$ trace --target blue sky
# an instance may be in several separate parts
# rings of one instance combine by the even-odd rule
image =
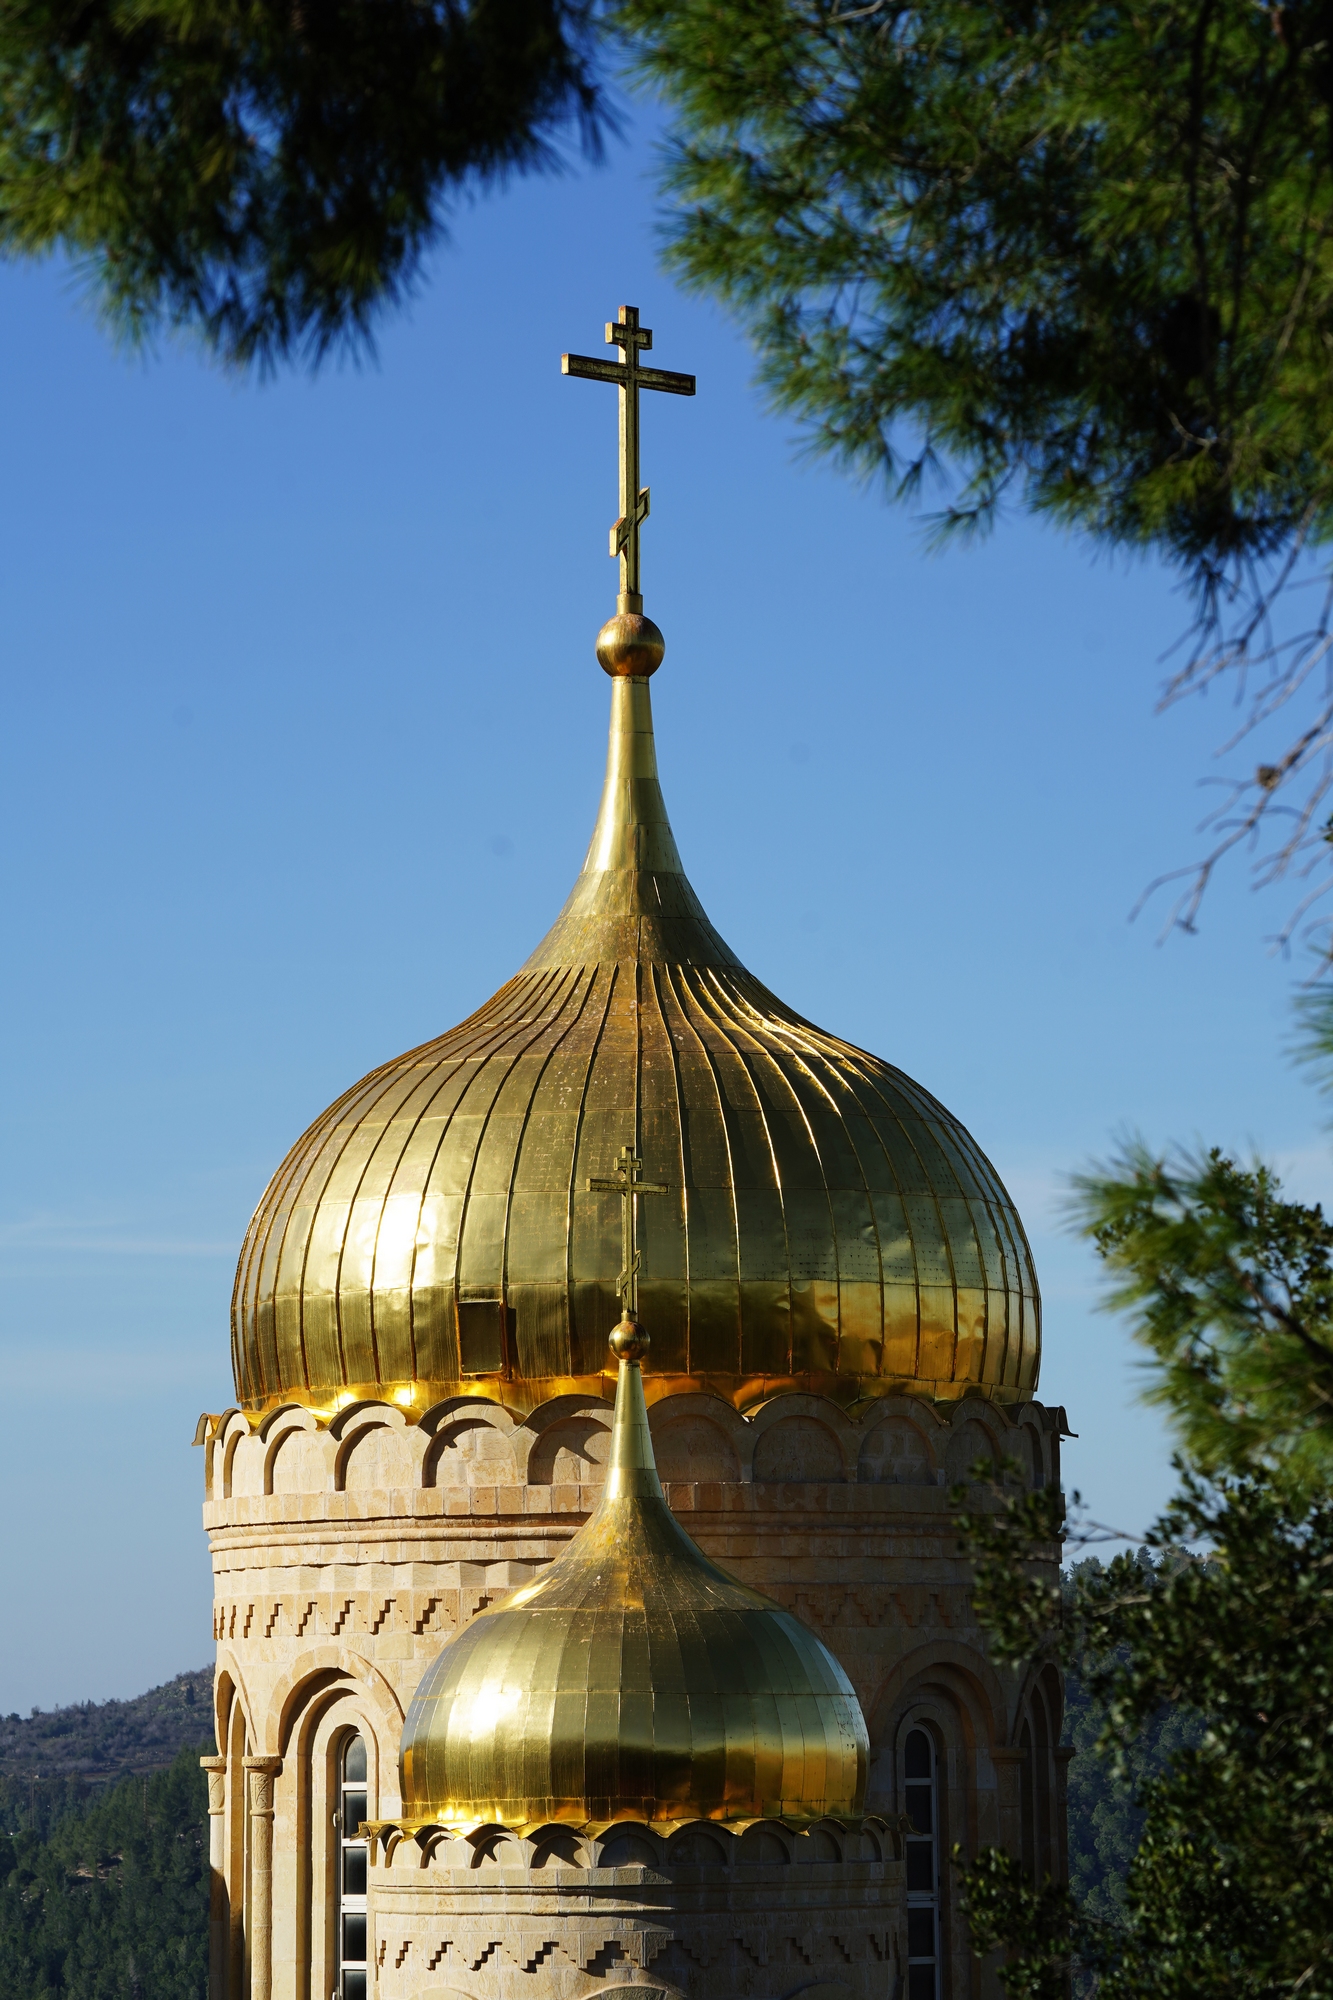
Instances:
[[[1032,1233],[1047,1304],[1042,1396],[1070,1411],[1067,1473],[1099,1517],[1138,1531],[1170,1490],[1166,1440],[1135,1398],[1125,1333],[1096,1310],[1092,1259],[1059,1231],[1062,1177],[1128,1130],[1265,1150],[1314,1196],[1328,1178],[1319,1106],[1286,1057],[1294,972],[1264,948],[1287,908],[1231,873],[1209,899],[1201,936],[1156,945],[1153,919],[1126,920],[1147,879],[1197,852],[1198,780],[1235,718],[1222,699],[1153,716],[1163,653],[1184,620],[1168,581],[1017,519],[972,550],[927,556],[920,526],[803,454],[755,393],[744,340],[709,307],[679,294],[657,269],[648,145],[634,137],[604,171],[524,184],[466,210],[410,308],[382,326],[377,364],[260,384],[232,380],[183,347],[144,361],[115,353],[60,267],[0,270],[0,379],[6,410],[0,561],[5,624],[0,839],[8,973],[1,989],[0,1376],[5,1390],[0,1711],[131,1693],[209,1657],[209,1587],[194,1419],[229,1403],[228,1306],[235,1251],[268,1175],[308,1121],[367,1068],[461,1019],[514,970],[549,923],[581,861],[600,784],[608,692],[591,644],[614,599],[615,397],[557,372],[561,349],[595,350],[618,303],[637,303],[656,334],[654,363],[699,374],[698,399],[651,398],[644,420],[646,602],[669,642],[654,688],[664,783],[686,865],[716,924],[757,974],[809,1017],[904,1066],[962,1117],[1005,1176]]]

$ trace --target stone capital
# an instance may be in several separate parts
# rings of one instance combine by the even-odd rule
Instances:
[[[273,1789],[275,1779],[282,1769],[282,1758],[275,1756],[246,1756],[242,1761],[249,1778],[250,1790],[250,1808],[252,1815],[271,1816],[274,1810]]]
[[[209,1796],[208,1811],[211,1817],[225,1812],[225,1788],[227,1761],[225,1756],[215,1754],[201,1757],[200,1765],[207,1775]]]

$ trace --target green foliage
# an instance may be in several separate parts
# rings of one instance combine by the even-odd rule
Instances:
[[[66,1812],[47,1834],[27,1829],[0,1834],[0,1988],[6,2000],[41,2000],[67,1994],[73,2000],[196,2000],[207,1988],[208,1924],[206,1785],[195,1750],[181,1752],[169,1769],[147,1778],[127,1777],[80,1810]]]
[[[1064,1628],[1064,1592],[1056,1565],[1065,1521],[1065,1496],[1053,1488],[1009,1492],[999,1485],[993,1468],[981,1460],[973,1467],[973,1486],[954,1485],[948,1499],[959,1529],[959,1553],[973,1562],[972,1602],[977,1617],[990,1636],[992,1653],[1003,1662],[1023,1662],[1037,1649],[1056,1640]],[[1008,1461],[1000,1470],[1000,1479],[1017,1470],[1017,1461]]]
[[[1124,547],[1153,546],[1180,563],[1206,596],[1234,565],[1333,534],[1333,378],[1326,362],[1333,304],[1333,68],[1324,0],[1260,7],[1251,0],[1045,0],[869,0],[620,0],[615,13],[638,68],[678,115],[667,164],[670,258],[683,279],[734,307],[752,332],[774,402],[807,422],[814,443],[902,493],[938,458],[967,475],[944,523],[976,525],[1013,489],[1034,509]]]
[[[1141,1840],[1144,1812],[1137,1802],[1147,1786],[1161,1775],[1177,1752],[1198,1742],[1202,1725],[1195,1711],[1168,1705],[1161,1709],[1115,1752],[1104,1753],[1101,1747],[1108,1720],[1106,1706],[1091,1691],[1076,1659],[1065,1674],[1065,1736],[1074,1753],[1067,1767],[1069,1886],[1080,1911],[1095,1918],[1114,1921],[1123,1915],[1125,1879]],[[1071,1596],[1084,1569],[1101,1569],[1095,1557],[1074,1565],[1067,1581]],[[1146,1547],[1135,1558],[1146,1581],[1155,1581],[1156,1570]]]
[[[1317,2000],[1333,1995],[1333,1502],[1326,1494],[1303,1498],[1264,1471],[1205,1483],[1178,1462],[1183,1490],[1150,1539],[1161,1555],[1155,1571],[1128,1554],[1105,1566],[1081,1564],[1066,1614],[1052,1631],[1049,1598],[1019,1592],[1032,1623],[1013,1616],[997,1647],[1013,1657],[1044,1643],[1079,1664],[1090,1699],[1105,1710],[1101,1745],[1119,1782],[1136,1782],[1143,1829],[1116,1909],[1084,1904],[1058,1885],[1025,1883],[1011,1856],[984,1852],[965,1879],[976,1948],[1012,1953],[1000,1976],[1013,1996],[1055,1996],[1073,1966],[1096,1974],[1105,2000],[1252,2000],[1298,1990]],[[1023,1496],[1000,1496],[992,1507],[960,1515],[964,1543],[991,1604],[1044,1553],[1033,1545]],[[1160,1771],[1145,1768],[1138,1745],[1167,1708],[1193,1712]],[[1207,1547],[1207,1560],[1180,1553],[1188,1545]]]
[[[27,255],[62,248],[84,266],[112,323],[133,338],[163,326],[194,326],[228,360],[269,362],[298,352],[317,358],[340,338],[365,339],[376,304],[400,296],[441,225],[447,202],[483,179],[552,162],[551,139],[573,119],[594,145],[604,117],[592,70],[590,0],[178,0],[11,0],[0,12],[0,250]]]
[[[1204,1470],[1239,1471],[1258,1465],[1280,1467],[1285,1477],[1309,1489],[1333,1485],[1333,1227],[1319,1208],[1283,1201],[1279,1180],[1263,1165],[1241,1168],[1216,1149],[1201,1157],[1160,1158],[1134,1143],[1109,1167],[1078,1178],[1078,1215],[1113,1277],[1107,1304],[1128,1316],[1133,1334],[1154,1359],[1145,1394],[1168,1411],[1191,1463]]]
[[[1182,1488],[1138,1556],[1078,1564],[1061,1605],[1042,1573],[1062,1510],[1057,1497],[993,1490],[984,1504],[955,1490],[963,1549],[974,1561],[979,1609],[1005,1659],[1048,1647],[1078,1670],[1071,1722],[1081,1749],[1071,1803],[1082,1818],[1070,1887],[1026,1882],[1011,1856],[985,1851],[967,1872],[966,1889],[976,1948],[1009,1954],[1000,1976],[1012,1995],[1049,1996],[1093,1983],[1103,2000],[1274,2000],[1280,1995],[1333,1996],[1333,1347],[1330,1226],[1319,1208],[1288,1203],[1267,1168],[1242,1169],[1220,1152],[1162,1160],[1131,1144],[1112,1165],[1079,1180],[1076,1214],[1111,1272],[1111,1297],[1150,1356],[1148,1394],[1170,1412],[1186,1451],[1175,1462]],[[1333,1057],[1333,1000],[1307,1005],[1308,1054],[1327,1066]],[[1103,1864],[1127,1862],[1119,1889]]]

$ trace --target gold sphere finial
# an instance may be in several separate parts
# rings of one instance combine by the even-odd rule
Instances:
[[[642,1361],[650,1346],[650,1336],[638,1321],[626,1315],[616,1326],[609,1337],[609,1346],[618,1361]]]
[[[661,663],[665,650],[664,636],[654,622],[639,612],[619,611],[598,631],[595,653],[603,669],[609,676],[646,678],[655,672]]]

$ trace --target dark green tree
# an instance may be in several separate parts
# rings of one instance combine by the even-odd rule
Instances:
[[[1110,2000],[1268,2000],[1285,1993],[1333,1996],[1333,1229],[1319,1208],[1284,1201],[1278,1179],[1260,1164],[1244,1169],[1219,1152],[1168,1161],[1130,1144],[1115,1162],[1077,1181],[1076,1217],[1107,1265],[1109,1305],[1126,1315],[1149,1357],[1147,1394],[1165,1408],[1183,1445],[1180,1495],[1151,1533],[1147,1555],[1077,1565],[1062,1592],[1049,1581],[1050,1548],[1064,1521],[1062,1496],[994,1488],[988,1507],[956,1492],[965,1549],[974,1557],[976,1608],[1005,1659],[1052,1645],[1076,1672],[1084,1718],[1099,1717],[1094,1758],[1079,1758],[1125,1872],[1118,1888],[1075,1868],[1070,1887],[1025,1881],[1013,1858],[995,1849],[975,1857],[966,1890],[977,1948],[1008,1953],[1001,1977],[1014,1996],[1057,1996],[1074,1970]],[[1325,999],[1309,1007],[1309,1054],[1326,1066],[1333,1051],[1333,1008]]]
[[[1138,1800],[1146,1786],[1163,1772],[1180,1749],[1194,1745],[1199,1736],[1199,1720],[1195,1711],[1169,1706],[1150,1717],[1117,1756],[1104,1756],[1100,1747],[1109,1717],[1105,1700],[1088,1685],[1087,1663],[1075,1652],[1066,1669],[1064,1735],[1074,1754],[1067,1767],[1069,1888],[1082,1913],[1112,1920],[1123,1915],[1125,1879],[1142,1837],[1144,1814]],[[1072,1610],[1081,1577],[1103,1567],[1095,1555],[1073,1564],[1065,1579],[1065,1603]],[[1146,1585],[1157,1579],[1153,1552],[1143,1547],[1135,1558]]]
[[[1277,1178],[1262,1163],[1243,1168],[1216,1149],[1204,1156],[1160,1157],[1132,1143],[1107,1167],[1077,1180],[1079,1215],[1110,1273],[1107,1303],[1127,1316],[1134,1336],[1153,1358],[1144,1393],[1168,1413],[1191,1465],[1209,1472],[1279,1466],[1288,1480],[1310,1490],[1333,1488],[1333,1227],[1320,1208],[1284,1201]]]
[[[65,1798],[63,1811],[53,1820],[34,1811],[13,1831],[0,1832],[0,1990],[7,2000],[54,2000],[55,1995],[80,2000],[196,2000],[207,1984],[208,1912],[206,1786],[195,1751],[183,1751],[169,1769],[144,1778],[131,1776],[90,1799]]]
[[[1321,852],[1333,702],[1318,666],[1329,634],[1328,597],[1303,631],[1269,629],[1266,612],[1304,557],[1333,538],[1333,21],[1323,0],[1157,0],[938,0],[618,0],[615,11],[639,74],[664,96],[677,121],[666,162],[668,257],[684,281],[723,300],[750,330],[774,405],[798,417],[812,443],[899,496],[916,494],[931,467],[948,471],[955,491],[935,520],[941,531],[983,526],[1007,497],[1108,547],[1161,553],[1195,593],[1195,643],[1168,691],[1175,695],[1250,668],[1248,725],[1260,728],[1303,686],[1296,734],[1240,774],[1217,817],[1214,850],[1186,879],[1175,915],[1189,925],[1216,859],[1263,824],[1279,836],[1257,865],[1271,876]],[[1305,780],[1294,820],[1276,802]]]
[[[1141,1832],[1119,1896],[1089,1905],[1062,1885],[1027,1881],[1013,1856],[984,1849],[965,1874],[966,1896],[976,1949],[1007,1953],[999,1977],[1013,2000],[1058,2000],[1073,1973],[1095,1975],[1102,2000],[1267,2000],[1298,1992],[1323,2000],[1333,1994],[1333,1505],[1326,1496],[1302,1501],[1280,1482],[1260,1472],[1205,1483],[1182,1467],[1182,1494],[1153,1532],[1162,1559],[1152,1575],[1131,1555],[1081,1571],[1058,1641],[1106,1715],[1102,1746],[1123,1783],[1148,1731],[1170,1712],[1186,1722],[1162,1769],[1138,1768]],[[1026,1554],[1059,1527],[1058,1495],[1001,1497],[997,1512],[967,1517],[964,1538],[976,1562],[979,1607],[1003,1654],[1015,1658],[1051,1627],[1050,1587],[1023,1565]],[[1207,1544],[1206,1558],[1181,1554],[1184,1544]]]
[[[337,342],[368,339],[375,307],[403,295],[458,196],[507,172],[553,164],[561,134],[576,126],[594,151],[607,119],[593,65],[594,0],[199,0],[9,0],[0,11],[0,249],[12,255],[64,250],[87,275],[110,321],[134,338],[166,326],[196,329],[228,361],[268,364],[293,355],[318,358]]]

